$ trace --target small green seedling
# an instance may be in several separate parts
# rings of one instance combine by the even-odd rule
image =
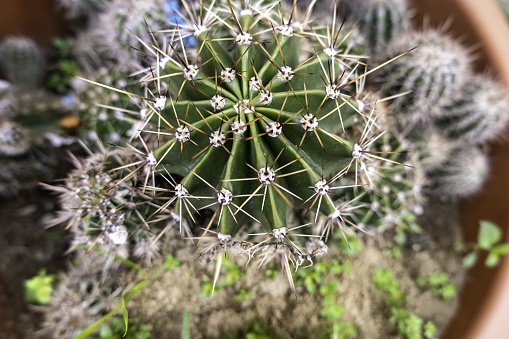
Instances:
[[[116,318],[112,318],[110,323],[102,326],[99,335],[99,339],[118,339],[122,338],[127,339],[146,339],[150,338],[150,327],[145,324],[130,325],[126,333],[125,330],[125,323],[123,318],[114,317]]]
[[[46,274],[46,270],[42,268],[37,276],[25,281],[25,298],[26,302],[31,303],[35,303],[43,305],[49,304],[51,301],[52,287],[51,285],[55,276]]]
[[[176,269],[176,268],[180,266],[181,262],[170,254],[167,254],[166,259],[166,260],[163,265],[163,267],[172,271]]]
[[[496,267],[500,261],[501,256],[509,253],[509,243],[501,243],[502,237],[502,233],[499,227],[493,223],[488,221],[480,221],[480,228],[477,243],[473,245],[473,250],[463,260],[464,266],[468,268],[473,267],[476,263],[480,254],[480,252],[484,250],[488,252],[488,255],[485,261],[485,265],[488,267]]]
[[[446,274],[441,272],[433,272],[427,277],[420,277],[417,282],[422,287],[429,290],[435,294],[440,295],[443,300],[449,300],[457,296],[457,291],[455,285],[449,282]]]
[[[401,289],[399,281],[395,278],[392,270],[385,268],[381,268],[373,270],[373,281],[377,289],[387,295],[387,299],[386,304],[391,313],[390,322],[396,326],[399,335],[405,338],[412,339],[431,339],[436,337],[436,328],[434,324],[429,321],[425,323],[423,319],[418,316],[411,310],[405,307],[406,296]]]

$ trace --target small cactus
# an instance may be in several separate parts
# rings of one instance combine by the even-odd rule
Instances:
[[[87,17],[104,11],[110,1],[108,0],[58,0],[58,5],[65,10],[65,14],[68,19],[76,19],[82,17]]]
[[[438,168],[432,170],[428,175],[430,179],[430,185],[433,193],[443,194],[454,197],[463,197],[471,195],[480,191],[489,173],[489,162],[487,157],[478,147],[469,147],[467,148],[460,148],[453,150],[449,159]]]
[[[34,89],[39,87],[42,83],[46,70],[46,62],[43,54],[35,42],[27,37],[19,36],[12,36],[4,39],[0,44],[0,69],[3,74],[9,81],[15,85],[25,89]]]
[[[348,0],[340,2],[340,7],[343,12],[345,18],[358,23],[361,31],[364,35],[368,49],[373,55],[384,51],[384,50],[391,41],[406,32],[410,26],[411,13],[408,8],[407,0]]]
[[[27,152],[30,147],[30,142],[27,130],[20,125],[14,122],[10,121],[0,121],[0,156],[18,156],[23,154]]]
[[[135,50],[144,48],[140,41],[150,41],[151,36],[147,29],[147,25],[153,30],[159,30],[166,27],[167,15],[165,8],[165,0],[148,0],[144,1],[132,0],[112,0],[106,3],[103,11],[90,17],[87,30],[79,35],[73,49],[73,53],[85,69],[92,70],[108,65],[115,64],[125,71],[137,71],[143,56]],[[162,40],[158,42],[163,44]]]
[[[442,115],[435,120],[438,127],[443,129],[443,133],[449,138],[459,143],[481,144],[498,139],[506,128],[509,120],[509,95],[506,87],[499,82],[487,76],[473,76],[463,87],[463,94],[460,100],[456,100],[453,104],[445,108]]]
[[[417,50],[410,52],[406,58],[401,58],[390,64],[382,70],[383,74],[379,79],[382,84],[382,91],[386,96],[399,95],[391,104],[391,108],[397,116],[397,123],[401,126],[405,126],[404,131],[405,135],[411,132],[411,129],[419,124],[432,125],[434,118],[441,115],[443,107],[453,103],[455,98],[459,98],[462,94],[462,87],[469,78],[471,71],[470,57],[468,53],[459,43],[444,35],[440,31],[428,29],[422,32],[410,32],[401,36],[390,44],[387,49],[387,55],[417,46]]]

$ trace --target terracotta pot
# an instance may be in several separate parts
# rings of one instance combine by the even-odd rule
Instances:
[[[449,17],[454,20],[449,32],[458,37],[463,38],[464,45],[478,47],[473,53],[477,56],[476,67],[481,73],[488,67],[500,80],[509,86],[509,27],[505,17],[494,0],[412,0],[419,14],[414,22],[421,27],[424,16],[437,24],[444,23]],[[460,308],[442,338],[509,338],[509,258],[505,258],[496,269],[485,268],[482,260],[469,272],[466,284],[461,294]],[[491,176],[482,191],[477,195],[461,202],[461,222],[465,240],[475,243],[479,227],[479,220],[491,220],[504,229],[506,241],[509,241],[509,138],[492,146],[492,167]],[[504,135],[509,136],[509,127]]]
[[[4,37],[10,35],[25,35],[30,37],[43,47],[49,47],[54,36],[62,35],[65,30],[66,26],[59,9],[57,8],[55,0],[24,0],[22,1],[2,1],[0,12],[0,40]]]

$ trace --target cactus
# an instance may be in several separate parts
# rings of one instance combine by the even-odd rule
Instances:
[[[100,139],[103,143],[124,143],[132,139],[139,129],[145,128],[144,116],[148,111],[145,104],[137,98],[121,95],[117,92],[105,91],[101,87],[85,84],[81,81],[73,81],[73,88],[77,98],[77,105],[76,113],[83,125],[81,139],[90,144]],[[137,83],[128,77],[126,73],[115,70],[109,70],[102,68],[96,72],[88,73],[87,78],[109,86],[114,86],[139,95],[144,94],[143,88],[139,88]]]
[[[463,86],[463,94],[460,100],[456,100],[453,104],[443,110],[443,114],[436,119],[436,123],[446,136],[452,140],[456,140],[459,143],[481,144],[498,139],[507,126],[509,119],[509,96],[507,92],[507,88],[494,79],[486,76],[474,76]]]
[[[107,0],[58,0],[58,5],[65,10],[65,14],[68,19],[78,19],[76,18],[91,16],[97,13],[104,11],[109,1]]]
[[[451,157],[438,168],[431,171],[428,175],[431,181],[430,185],[434,193],[441,194],[446,194],[455,197],[463,197],[471,195],[478,192],[481,188],[489,173],[489,165],[487,156],[477,147],[471,147],[465,148],[461,147],[452,151]]]
[[[5,196],[13,195],[21,189],[32,187],[40,180],[46,180],[50,178],[51,168],[57,162],[59,151],[51,148],[73,143],[74,139],[64,135],[63,118],[68,111],[60,98],[37,87],[40,83],[45,72],[45,62],[41,53],[33,41],[25,37],[5,38],[0,47],[0,62],[5,74],[12,82],[2,82],[0,90],[0,195]]]
[[[17,156],[23,154],[28,151],[30,147],[30,143],[27,130],[20,125],[10,121],[0,121],[0,156]]]
[[[416,46],[419,46],[415,53],[409,53],[408,57],[399,59],[382,70],[383,74],[379,79],[382,84],[382,92],[386,95],[400,95],[391,103],[391,108],[398,117],[397,122],[400,126],[399,128],[406,136],[415,127],[422,123],[428,126],[433,125],[433,118],[440,116],[444,106],[451,104],[462,95],[462,87],[469,78],[471,71],[470,57],[467,51],[457,42],[437,30],[428,30],[421,32],[410,32],[401,36],[390,44],[387,49],[387,55]]]
[[[25,89],[34,89],[39,87],[42,83],[46,70],[46,64],[44,56],[34,41],[26,37],[20,36],[5,38],[0,44],[0,70],[9,81],[15,85]]]
[[[167,28],[152,27],[141,37],[131,33],[143,56],[132,60],[138,62],[139,89],[114,79],[75,77],[97,87],[93,99],[98,100],[101,91],[107,91],[106,102],[96,102],[95,107],[107,111],[132,113],[133,135],[121,138],[116,151],[110,154],[104,148],[102,131],[92,148],[99,146],[99,153],[74,162],[78,168],[66,181],[65,187],[53,187],[61,194],[64,209],[54,223],[66,221],[75,235],[91,246],[96,245],[111,252],[118,246],[134,245],[134,252],[146,258],[157,254],[157,240],[171,228],[177,228],[183,236],[197,235],[198,245],[212,233],[216,242],[202,251],[200,258],[206,263],[217,257],[219,267],[222,253],[240,250],[252,256],[275,250],[292,286],[289,261],[298,266],[324,252],[319,247],[307,254],[291,236],[327,236],[337,228],[345,236],[354,229],[364,232],[381,224],[380,217],[407,203],[402,192],[397,204],[389,203],[400,192],[411,191],[412,182],[407,178],[399,141],[384,134],[388,117],[384,109],[379,112],[377,101],[386,101],[364,87],[365,76],[405,54],[394,55],[379,66],[367,69],[357,32],[341,27],[334,13],[329,24],[315,24],[296,7],[268,1],[254,4],[209,2],[196,5],[183,1],[178,20],[166,22]],[[368,205],[383,201],[383,208],[362,219],[355,215]],[[299,226],[291,221],[298,210],[309,210]],[[245,239],[252,231],[259,237],[250,241]],[[109,235],[122,233],[122,241],[116,236]],[[394,196],[387,200],[388,191]]]
[[[105,66],[116,65],[125,71],[137,72],[143,57],[137,50],[144,48],[140,41],[148,41],[151,37],[147,29],[147,24],[154,30],[166,28],[167,15],[164,5],[166,0],[150,0],[146,1],[130,0],[112,0],[105,4],[104,10],[90,18],[87,31],[82,32],[77,38],[72,52],[86,70],[93,70]]]
[[[429,192],[448,195],[453,197],[464,196],[477,192],[486,178],[489,166],[486,157],[478,150],[478,146],[494,140],[505,130],[509,117],[507,110],[509,99],[505,86],[485,75],[472,75],[469,53],[459,44],[438,30],[427,30],[423,32],[410,32],[393,41],[387,50],[393,52],[415,44],[419,44],[418,53],[412,53],[406,58],[399,59],[384,69],[385,73],[380,75],[377,80],[384,83],[381,90],[385,96],[397,96],[391,104],[396,119],[392,129],[395,133],[403,136],[423,172],[427,173]],[[470,155],[474,160],[475,166],[466,162]]]
[[[340,7],[343,12],[345,18],[359,23],[360,28],[366,39],[366,44],[369,50],[373,55],[382,52],[391,41],[404,33],[409,29],[410,25],[411,12],[408,9],[407,0],[348,0],[340,2]]]

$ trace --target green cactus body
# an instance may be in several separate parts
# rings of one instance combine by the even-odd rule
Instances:
[[[322,180],[321,171],[327,176],[334,176],[351,165],[353,144],[335,134],[346,127],[355,113],[353,108],[345,104],[350,98],[341,92],[337,78],[341,66],[337,58],[331,59],[323,50],[316,54],[303,58],[299,50],[302,36],[307,33],[293,28],[290,23],[282,24],[276,9],[278,5],[273,3],[258,12],[270,13],[263,16],[254,12],[250,15],[232,9],[229,18],[221,19],[222,24],[196,35],[198,55],[195,59],[185,55],[185,51],[172,46],[173,55],[159,75],[159,80],[171,75],[168,103],[159,111],[175,137],[154,152],[155,159],[174,173],[182,175],[181,185],[191,194],[198,196],[210,196],[212,188],[218,192],[226,188],[233,196],[234,208],[220,202],[222,212],[218,221],[220,233],[235,234],[243,219],[249,215],[265,224],[269,230],[285,226],[293,207],[300,207],[314,192],[313,187]],[[320,209],[327,216],[336,210],[331,200],[323,199]],[[184,142],[182,129],[188,130],[190,142]],[[209,203],[193,200],[194,207],[198,208]],[[185,34],[179,27],[174,31],[179,35]],[[178,205],[184,201],[179,199],[175,210],[183,209]],[[267,25],[265,20],[270,20],[273,26]],[[315,34],[326,34],[322,29]],[[212,9],[207,15],[214,16]],[[171,44],[180,44],[178,39]],[[165,52],[160,58],[168,57]]]
[[[84,126],[82,129],[83,134],[82,138],[90,143],[100,140],[104,143],[112,143],[114,144],[128,142],[138,129],[155,128],[152,126],[147,126],[146,115],[148,110],[145,104],[139,99],[125,96],[115,92],[107,91],[100,87],[91,85],[82,87],[80,83],[75,89],[79,103],[77,113]],[[89,78],[108,86],[115,86],[127,91],[140,95],[144,95],[144,90],[124,73],[113,70],[109,70],[103,68],[96,72],[88,75]]]
[[[0,68],[5,77],[11,82],[17,86],[27,89],[34,89],[40,86],[44,77],[46,69],[46,64],[44,56],[34,41],[25,37],[8,37],[1,42],[0,47]]]
[[[453,103],[461,94],[462,87],[471,73],[471,68],[469,55],[460,44],[436,30],[429,30],[422,32],[413,32],[403,35],[399,38],[394,40],[387,49],[387,55],[399,51],[418,46],[416,50],[412,52],[405,58],[401,58],[390,64],[382,71],[384,75],[380,78],[383,93],[388,96],[399,95],[393,102],[391,107],[398,116],[397,123],[401,126],[400,131],[406,129],[407,135],[410,129],[420,124],[431,125],[434,118],[441,115],[444,107]]]
[[[334,14],[330,24],[314,24],[294,6],[286,9],[281,2],[261,1],[255,4],[209,2],[196,7],[183,1],[178,24],[169,20],[169,29],[150,32],[151,40],[136,38],[142,46],[143,65],[139,65],[140,87],[136,89],[108,80],[79,78],[109,92],[106,102],[94,103],[97,108],[133,112],[133,134],[121,140],[117,146],[133,156],[114,155],[117,166],[105,163],[104,169],[113,180],[106,193],[97,192],[119,209],[123,206],[112,200],[115,190],[130,184],[144,198],[122,223],[129,235],[123,245],[135,245],[135,252],[143,254],[155,252],[157,240],[175,224],[184,236],[201,235],[199,243],[212,231],[215,243],[202,252],[199,258],[208,263],[223,252],[240,250],[253,256],[268,249],[283,250],[281,260],[285,272],[289,273],[289,260],[298,266],[325,250],[317,247],[307,254],[288,238],[297,227],[302,236],[327,235],[338,227],[342,235],[361,221],[366,227],[379,226],[384,212],[398,208],[386,195],[385,190],[395,191],[412,186],[404,176],[394,186],[389,183],[397,172],[404,171],[399,143],[384,135],[389,117],[375,109],[377,100],[385,101],[371,91],[364,91],[365,76],[379,67],[366,71],[364,49],[353,30],[341,28]],[[110,224],[103,224],[88,208],[89,199],[85,196],[75,201],[84,206],[78,216],[72,213],[77,207],[64,203],[64,214],[54,222],[81,220],[73,231],[78,235],[95,236],[103,242],[100,246],[118,246],[104,235],[115,231]],[[359,219],[356,214],[374,201],[384,199],[384,208]],[[260,227],[267,240],[252,243],[241,239]],[[75,191],[72,177],[64,190],[54,188],[66,197]],[[112,100],[111,93],[128,95],[128,100]],[[97,121],[97,132],[110,125],[110,121]],[[378,179],[363,170],[374,167]],[[376,149],[390,143],[389,153]],[[205,231],[188,226],[191,219]],[[101,146],[104,135],[100,134],[98,141],[102,153],[106,154]],[[365,188],[371,193],[361,194]]]
[[[345,17],[355,21],[359,20],[360,30],[364,33],[366,40],[366,44],[371,53],[375,53],[383,51],[392,40],[405,32],[410,26],[410,15],[406,0],[349,0],[339,3],[345,14]]]
[[[460,143],[482,144],[494,140],[499,137],[506,127],[509,120],[509,97],[506,89],[502,84],[495,80],[485,76],[473,76],[464,86],[462,99],[456,101],[451,105],[444,109],[442,115],[436,119],[437,126],[443,131],[446,136],[452,140],[456,140]]]

